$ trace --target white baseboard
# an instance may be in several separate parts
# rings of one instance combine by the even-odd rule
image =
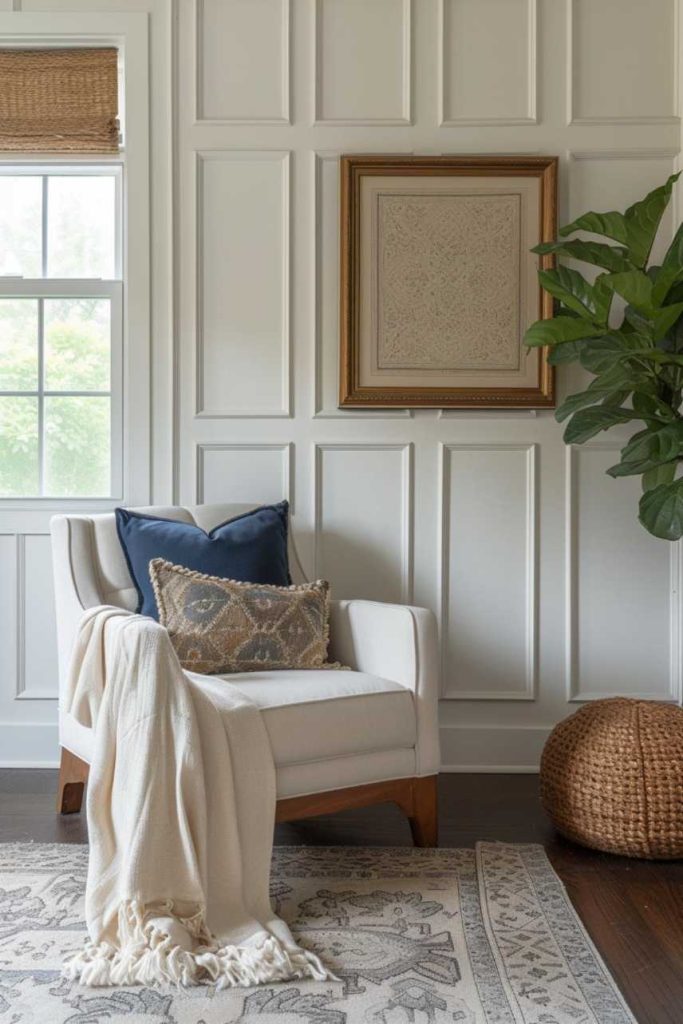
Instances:
[[[0,769],[52,769],[57,770],[59,767],[59,763],[55,761],[39,761],[35,760],[11,761],[0,759]]]
[[[57,724],[39,723],[21,723],[4,721],[0,723],[0,768],[51,768],[58,767],[59,750],[58,729]]]
[[[552,726],[468,726],[442,725],[440,731],[442,772],[481,773],[538,773],[541,753]]]
[[[468,765],[462,764],[442,764],[440,768],[440,773],[447,774],[453,773],[472,774],[538,774],[539,770],[538,765],[490,765],[474,764]]]

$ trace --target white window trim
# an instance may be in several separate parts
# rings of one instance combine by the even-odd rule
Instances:
[[[119,368],[123,397],[116,429],[112,423],[112,465],[118,444],[117,462],[122,468],[111,498],[78,498],[22,497],[0,499],[0,510],[107,510],[118,504],[147,505],[150,499],[150,255],[148,15],[144,13],[68,13],[0,12],[0,36],[4,47],[116,45],[121,53],[120,67],[123,78],[124,107],[119,114],[125,129],[124,149],[111,157],[84,154],[75,158],[36,153],[29,161],[25,153],[0,153],[0,162],[9,174],[13,167],[64,168],[64,173],[88,173],[95,165],[105,173],[117,166],[123,167],[121,252],[120,261],[124,286],[121,321],[118,327],[123,344],[111,346],[121,352]],[[14,278],[11,282],[11,295],[17,295],[20,281],[30,290],[48,286],[67,287],[68,282],[48,278],[35,281]],[[93,287],[121,286],[120,282],[91,281]],[[76,284],[82,293],[83,280],[73,279],[70,286]],[[114,333],[114,307],[112,303],[112,329]]]
[[[33,279],[0,277],[0,298],[107,298],[110,304],[110,388],[108,392],[68,390],[51,391],[44,388],[42,379],[36,389],[0,390],[1,397],[37,397],[39,402],[52,395],[63,397],[107,395],[111,402],[110,494],[98,496],[60,498],[52,495],[20,496],[2,499],[2,507],[11,507],[29,502],[38,506],[52,506],[59,502],[121,502],[123,495],[123,465],[122,372],[123,355],[122,336],[122,282],[90,279]],[[43,417],[41,409],[39,444],[40,468],[42,481],[44,436],[42,428]],[[40,350],[45,346],[43,336]]]

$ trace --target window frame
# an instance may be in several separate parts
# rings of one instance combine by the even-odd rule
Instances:
[[[0,397],[32,397],[38,400],[38,450],[40,494],[0,496],[2,504],[19,501],[53,504],[58,501],[121,501],[123,496],[123,285],[122,262],[122,190],[123,166],[121,162],[105,164],[80,162],[76,165],[63,161],[53,164],[23,161],[22,164],[0,162],[0,177],[11,176],[41,177],[43,181],[43,200],[41,212],[42,266],[46,270],[48,212],[46,183],[48,178],[63,176],[110,176],[115,180],[115,226],[114,277],[110,279],[44,276],[39,278],[0,275],[0,299],[103,298],[110,302],[110,386],[108,391],[49,390],[44,386],[44,317],[39,314],[38,331],[38,381],[36,390],[11,390],[0,388]],[[45,397],[108,397],[110,401],[110,485],[108,494],[58,496],[43,492],[45,460],[44,409]]]
[[[121,482],[109,497],[0,497],[0,514],[29,513],[41,517],[46,513],[72,510],[78,512],[110,511],[117,505],[149,505],[151,498],[151,220],[150,172],[149,15],[145,12],[50,12],[48,19],[44,12],[0,12],[0,36],[5,47],[115,46],[119,49],[120,93],[119,118],[124,140],[120,153],[109,155],[0,152],[0,165],[10,174],[17,168],[29,165],[63,169],[69,175],[98,166],[106,173],[120,167],[122,300],[121,305],[121,429],[115,432],[120,441]],[[39,286],[56,279],[39,279]]]

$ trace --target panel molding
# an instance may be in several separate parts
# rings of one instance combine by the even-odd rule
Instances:
[[[580,693],[578,682],[578,554],[579,548],[577,490],[577,459],[582,450],[619,452],[624,441],[593,441],[583,446],[568,445],[565,454],[565,632],[565,696],[569,704],[581,704],[616,696],[614,692],[594,691]],[[675,702],[683,701],[683,631],[681,621],[683,610],[681,587],[683,583],[683,561],[680,542],[670,546],[669,657],[669,690],[663,694],[641,692],[629,693],[628,697]]]
[[[195,332],[195,417],[199,419],[249,419],[292,418],[291,382],[292,378],[292,356],[290,310],[291,217],[290,206],[290,178],[291,152],[287,150],[253,149],[202,149],[194,152],[195,204],[194,216],[195,260],[194,328]],[[282,163],[282,219],[283,241],[282,282],[282,405],[281,409],[254,409],[250,410],[210,409],[205,408],[204,388],[205,352],[204,348],[202,300],[204,284],[203,246],[204,196],[203,166],[209,162],[231,162],[231,160],[241,161],[260,160]]]
[[[58,702],[58,695],[53,692],[29,688],[27,684],[26,671],[26,622],[27,614],[26,591],[26,538],[36,536],[49,537],[49,533],[30,532],[15,534],[15,562],[16,612],[15,658],[16,670],[14,699],[21,701],[48,700]]]
[[[290,94],[290,84],[291,76],[290,59],[291,13],[290,0],[281,0],[282,37],[281,54],[282,66],[281,95],[282,105],[280,114],[272,117],[205,117],[203,113],[203,94],[202,71],[204,63],[202,40],[202,28],[204,0],[194,0],[192,23],[193,30],[192,51],[194,62],[192,79],[194,92],[193,102],[194,126],[287,126],[291,125]]]
[[[414,442],[398,443],[314,443],[313,476],[313,487],[314,509],[313,513],[314,533],[314,577],[319,578],[319,571],[322,559],[323,511],[323,458],[326,451],[357,452],[399,452],[402,456],[401,464],[402,488],[401,519],[402,528],[401,543],[401,601],[405,604],[411,604],[413,599],[414,561],[414,519]]]
[[[521,117],[452,117],[448,115],[446,97],[446,77],[450,60],[447,50],[446,21],[447,16],[446,9],[447,0],[438,0],[438,38],[437,42],[438,58],[438,123],[440,127],[447,127],[467,125],[472,126],[500,126],[533,125],[538,124],[538,13],[537,0],[526,0],[527,4],[527,114]]]
[[[442,689],[440,699],[446,701],[468,700],[485,701],[534,701],[537,695],[538,671],[538,545],[537,532],[538,502],[537,443],[489,443],[475,444],[440,442],[439,493],[438,564],[437,603],[441,650],[440,654]],[[526,550],[526,582],[525,691],[470,691],[446,692],[442,683],[446,677],[446,642],[449,632],[449,602],[451,527],[450,481],[451,477],[450,454],[455,451],[474,452],[526,452],[526,511],[525,528]]]
[[[284,487],[284,497],[290,504],[290,513],[294,514],[294,477],[293,472],[294,444],[290,442],[278,443],[197,443],[195,447],[195,484],[196,504],[204,504],[204,487],[205,455],[209,452],[280,452],[281,456]]]
[[[321,56],[322,47],[321,8],[325,0],[314,0],[312,15],[312,45],[313,65],[312,69],[313,127],[326,126],[409,126],[413,124],[412,106],[413,78],[413,64],[412,23],[413,17],[412,0],[402,0],[402,114],[396,118],[327,118],[322,115],[320,98],[321,94],[322,63]]]
[[[567,126],[613,126],[678,125],[680,121],[679,83],[680,79],[680,61],[679,44],[681,32],[681,0],[672,0],[674,11],[674,58],[671,88],[672,92],[672,114],[659,116],[636,116],[632,117],[618,115],[610,116],[586,117],[576,116],[575,111],[576,106],[574,85],[576,76],[575,69],[576,46],[575,42],[576,8],[575,0],[565,0],[566,10],[566,27],[567,53],[566,76],[566,100],[567,104],[566,119]]]

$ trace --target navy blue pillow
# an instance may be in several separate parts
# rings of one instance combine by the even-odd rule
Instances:
[[[137,612],[158,619],[158,611],[149,574],[149,563],[153,558],[160,557],[174,564],[212,575],[239,581],[286,586],[290,585],[287,544],[288,501],[260,507],[217,526],[207,533],[198,526],[119,508],[115,510],[117,531],[138,596]]]

